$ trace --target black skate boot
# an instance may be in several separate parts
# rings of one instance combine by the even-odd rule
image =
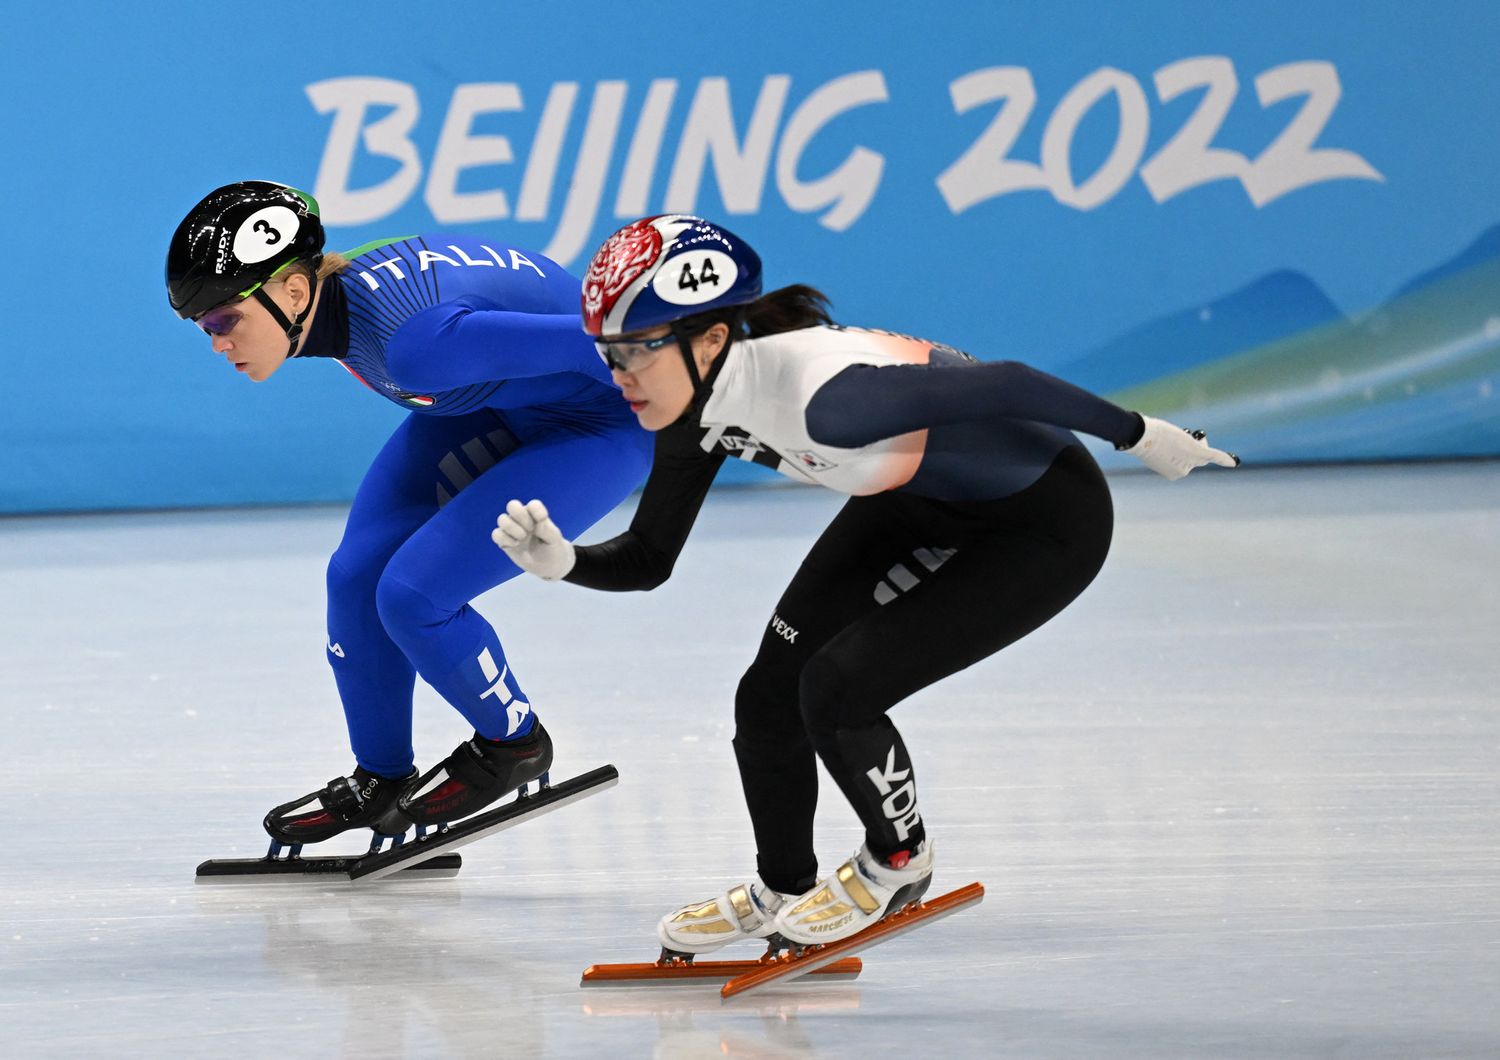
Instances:
[[[404,816],[419,826],[440,825],[465,818],[522,786],[545,775],[553,760],[552,741],[538,720],[530,734],[521,740],[502,742],[488,740],[478,734],[460,746],[446,759],[406,787],[397,802]]]
[[[264,828],[276,842],[294,845],[320,842],[353,828],[370,827],[381,836],[401,836],[410,825],[396,806],[399,794],[417,775],[416,769],[403,778],[380,777],[357,766],[352,776],[334,778],[321,790],[275,808],[264,819]]]

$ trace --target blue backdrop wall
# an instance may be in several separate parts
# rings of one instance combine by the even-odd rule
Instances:
[[[213,186],[250,177],[292,182],[320,198],[333,249],[417,231],[468,230],[540,250],[578,271],[602,236],[636,215],[687,210],[718,218],[761,249],[771,283],[812,282],[830,293],[841,319],[934,337],[988,358],[1020,358],[1138,408],[1201,427],[1252,461],[1500,454],[1494,387],[1500,367],[1500,142],[1490,126],[1500,107],[1500,5],[1379,3],[946,3],[918,16],[910,4],[520,4],[473,0],[405,6],[364,1],[244,7],[167,0],[153,5],[30,5],[8,14],[0,85],[4,90],[3,362],[11,400],[0,424],[0,512],[343,500],[401,414],[330,363],[291,364],[262,386],[235,374],[165,304],[161,272],[166,240],[182,214]]]

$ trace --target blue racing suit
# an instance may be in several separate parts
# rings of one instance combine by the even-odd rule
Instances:
[[[511,498],[545,497],[557,523],[573,538],[610,511],[642,481],[652,461],[652,436],[640,429],[579,322],[579,281],[551,260],[493,239],[424,234],[376,243],[348,253],[349,267],[322,282],[318,306],[299,356],[335,358],[366,386],[411,412],[374,460],[357,492],[342,540],[328,566],[328,650],[357,763],[377,775],[402,776],[413,768],[412,705],[415,676],[420,675],[488,739],[521,738],[534,727],[530,704],[492,626],[471,607],[471,600],[519,573],[488,537],[496,515]]]

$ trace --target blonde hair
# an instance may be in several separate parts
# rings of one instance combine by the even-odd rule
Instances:
[[[336,252],[323,254],[316,270],[316,281],[320,283],[325,280],[346,269],[350,263],[343,255]],[[300,274],[308,277],[311,283],[314,271],[311,261],[303,258],[290,263],[286,267],[287,274]],[[297,344],[295,342],[291,356],[298,356]],[[284,282],[285,275],[277,278]]]
[[[324,254],[317,275],[319,280],[324,280],[348,268],[350,263],[348,259],[338,252],[329,252]]]
[[[338,252],[330,252],[323,255],[316,272],[317,280],[322,281],[348,268],[350,263],[348,259]],[[313,279],[313,270],[310,260],[300,259],[290,263],[284,267],[284,274],[299,273]]]

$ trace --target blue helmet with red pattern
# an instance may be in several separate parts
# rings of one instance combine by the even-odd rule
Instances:
[[[737,307],[754,301],[762,295],[760,258],[750,246],[725,228],[691,215],[661,215],[636,221],[611,235],[594,255],[583,280],[581,306],[584,330],[595,338],[629,334],[724,308]]]

